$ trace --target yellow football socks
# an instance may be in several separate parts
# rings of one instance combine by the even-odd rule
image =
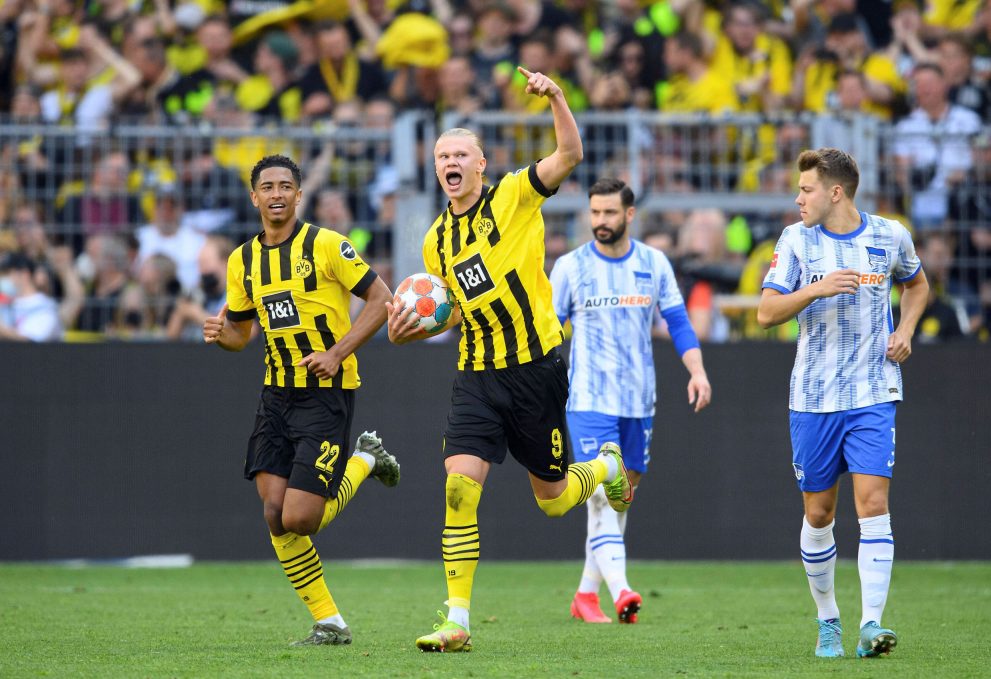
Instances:
[[[567,475],[568,483],[564,492],[557,498],[543,500],[538,498],[537,503],[541,510],[549,516],[555,517],[562,516],[575,506],[585,503],[599,485],[606,479],[609,470],[607,464],[598,458],[587,462],[569,464]]]
[[[355,454],[349,460],[336,498],[328,498],[326,502],[323,516],[318,531],[322,530],[335,518],[340,514],[354,495],[360,485],[368,476],[371,470],[368,463]]]
[[[477,510],[482,488],[480,484],[466,476],[459,474],[448,474],[446,484],[446,503],[445,526],[442,538],[442,550],[448,589],[448,606],[469,609],[474,575],[478,564],[480,546],[477,519]]]
[[[337,615],[338,609],[327,587],[323,574],[321,560],[309,537],[288,532],[283,535],[270,537],[278,558],[286,575],[302,601],[307,605],[315,621]]]

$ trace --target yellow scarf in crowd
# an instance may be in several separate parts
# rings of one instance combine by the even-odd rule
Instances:
[[[328,89],[336,103],[349,101],[355,98],[360,68],[357,57],[353,54],[348,54],[343,61],[341,76],[336,72],[329,60],[322,59],[318,62],[320,70]]]

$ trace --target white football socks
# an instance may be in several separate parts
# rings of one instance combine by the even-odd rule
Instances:
[[[861,583],[863,613],[860,627],[871,620],[880,624],[889,589],[893,563],[894,545],[890,522],[890,514],[860,519],[860,542],[858,556],[858,565]]]
[[[614,481],[619,473],[619,466],[617,461],[613,455],[607,455],[599,454],[598,458],[606,464],[607,468],[607,475],[604,482],[608,483]]]
[[[586,546],[586,560],[579,592],[597,592],[603,578],[609,589],[611,596],[614,602],[623,591],[631,589],[626,576],[626,552],[621,528],[619,524],[620,515],[609,506],[604,491],[600,485],[587,502],[588,522]]]
[[[596,534],[598,527],[598,508],[606,503],[604,492],[600,484],[586,502],[587,510],[587,533],[585,545],[585,561],[581,579],[578,590],[581,593],[598,593],[603,578],[598,566],[591,544],[591,537]]]
[[[812,595],[817,606],[817,618],[824,620],[838,619],[840,616],[835,597],[834,583],[836,558],[836,548],[833,533],[834,521],[821,528],[813,528],[804,516],[800,542],[801,555]]]

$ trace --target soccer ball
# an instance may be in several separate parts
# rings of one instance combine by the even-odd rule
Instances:
[[[403,280],[398,287],[394,299],[394,305],[403,304],[407,307],[413,307],[418,317],[418,326],[429,334],[437,333],[445,329],[452,313],[455,300],[445,281],[438,277],[427,273],[415,273]]]

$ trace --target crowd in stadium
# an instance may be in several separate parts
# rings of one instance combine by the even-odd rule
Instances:
[[[894,190],[878,211],[899,215],[913,231],[935,292],[919,333],[934,340],[963,336],[987,340],[991,319],[991,192],[991,138],[991,7],[983,0],[657,0],[408,0],[287,1],[279,0],[0,0],[0,230],[0,338],[43,340],[91,338],[199,339],[202,320],[224,304],[227,256],[248,232],[217,226],[255,223],[243,171],[269,149],[204,147],[183,149],[165,173],[154,156],[93,141],[123,120],[188,129],[277,125],[390,128],[403,111],[469,114],[490,110],[545,114],[546,99],[523,96],[517,64],[553,76],[575,112],[629,110],[720,116],[728,113],[872,115],[895,126],[885,179]],[[700,338],[716,341],[732,336],[713,300],[714,293],[756,293],[777,232],[755,237],[735,215],[712,209],[675,216],[665,228],[643,228],[651,242],[691,266],[679,272]],[[327,181],[329,157],[317,152],[302,158],[306,218],[348,233],[352,220],[365,216],[389,224],[396,181],[378,167],[358,179],[369,195],[357,206],[346,185]],[[363,242],[357,231],[351,238],[385,271],[390,255],[388,241]],[[786,146],[785,127],[760,127],[758,148]],[[548,261],[576,243],[549,230]],[[700,264],[738,264],[731,277],[706,275]],[[69,145],[39,132],[47,128],[75,131]],[[786,168],[780,183],[791,192],[794,168]],[[737,336],[761,338],[762,334],[745,324]],[[36,130],[31,136],[4,134],[14,128]]]

